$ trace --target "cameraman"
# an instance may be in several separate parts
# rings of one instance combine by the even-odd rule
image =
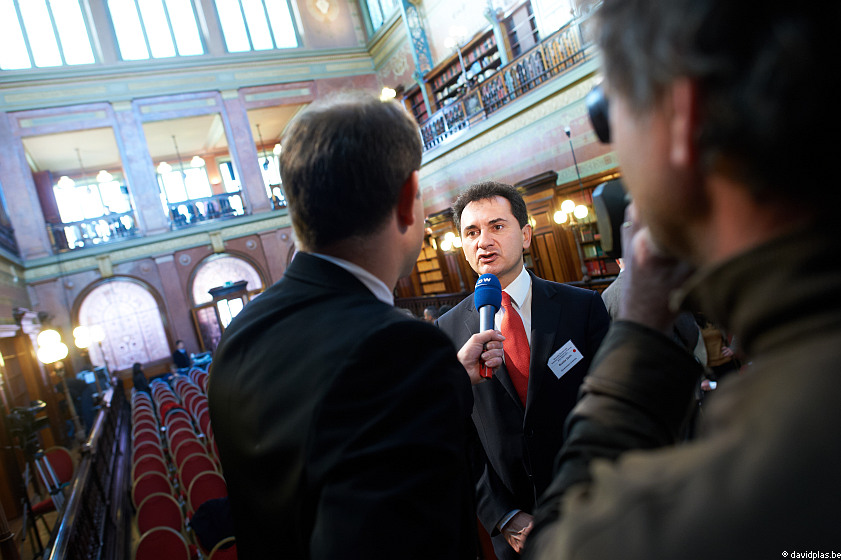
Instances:
[[[841,4],[743,0],[603,0],[599,16],[610,127],[596,127],[602,138],[611,140],[634,204],[623,232],[626,275],[620,313],[582,385],[582,397],[566,423],[567,436],[553,484],[544,496],[526,550],[527,558],[606,558],[641,559],[782,558],[791,550],[841,551],[841,244],[841,223],[835,216],[841,191],[832,179],[838,139],[826,140],[826,132],[840,130],[832,71],[841,52],[836,36]],[[686,309],[700,311],[737,337],[749,363],[739,376],[728,376],[709,397],[697,439],[677,446],[701,367],[666,336],[678,311],[669,298]]]

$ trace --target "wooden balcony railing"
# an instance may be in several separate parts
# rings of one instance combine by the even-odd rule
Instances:
[[[463,94],[435,113],[420,126],[425,151],[435,148],[445,140],[481,121],[511,102],[590,58],[592,50],[583,40],[581,26],[585,19],[570,22],[529,51],[502,67],[494,74],[480,83],[471,84]]]
[[[61,510],[43,558],[47,560],[67,560],[92,558],[113,559],[130,557],[131,504],[126,490],[130,473],[130,415],[121,381],[117,381],[106,393],[103,405],[96,418],[88,440],[83,444],[81,461],[71,486],[70,495]]]

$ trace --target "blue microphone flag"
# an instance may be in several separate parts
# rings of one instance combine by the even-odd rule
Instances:
[[[474,302],[477,309],[490,305],[497,311],[501,305],[501,296],[502,290],[501,285],[497,277],[492,274],[483,274],[478,279],[475,285],[474,298]]]

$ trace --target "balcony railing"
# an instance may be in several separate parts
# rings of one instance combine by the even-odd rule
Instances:
[[[53,224],[47,225],[53,246],[57,251],[64,251],[94,246],[135,237],[140,235],[133,212],[114,213],[82,221]]]
[[[577,20],[566,25],[529,51],[502,67],[494,74],[480,83],[471,85],[461,96],[454,98],[453,102],[436,112],[420,127],[425,151],[435,148],[445,140],[481,121],[511,102],[590,58],[592,52],[582,38],[581,25],[585,20]]]
[[[245,211],[241,192],[230,192],[207,197],[194,199],[168,204],[170,222],[172,229],[179,229],[193,226],[207,221],[223,219],[243,215]]]
[[[121,381],[117,381],[113,387],[106,392],[103,405],[97,415],[89,438],[82,448],[82,457],[70,490],[70,495],[60,512],[43,558],[47,560],[95,559],[129,558],[131,518],[129,496],[126,490],[130,473],[130,416]]]

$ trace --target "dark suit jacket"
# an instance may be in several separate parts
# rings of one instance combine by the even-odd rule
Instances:
[[[473,387],[474,407],[472,416],[487,457],[487,464],[477,484],[479,518],[490,533],[495,535],[497,523],[514,508],[533,514],[536,500],[552,480],[554,460],[562,444],[564,421],[577,400],[579,387],[598,348],[609,327],[609,317],[599,293],[543,280],[532,275],[531,353],[527,405],[524,409],[504,365],[495,372],[493,379]],[[447,333],[459,349],[479,328],[479,316],[471,294],[437,321],[438,326]],[[558,379],[548,366],[548,359],[570,339],[584,358]],[[514,552],[499,534],[493,539],[497,555],[504,557]]]
[[[191,360],[188,354],[179,350],[175,350],[172,354],[172,359],[176,368],[180,369],[183,368],[188,368],[191,364]]]
[[[209,386],[211,418],[229,492],[240,558],[322,558],[326,559],[475,558],[475,514],[467,456],[472,401],[468,379],[449,340],[439,330],[380,301],[350,273],[318,257],[299,252],[281,280],[245,307],[224,333],[214,358]]]

